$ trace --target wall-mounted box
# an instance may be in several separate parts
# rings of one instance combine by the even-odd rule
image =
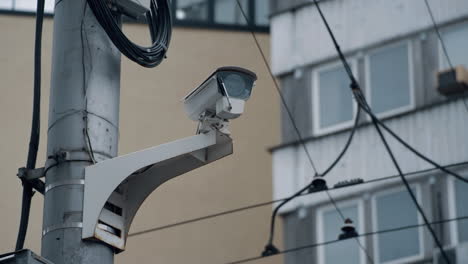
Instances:
[[[442,95],[449,96],[453,95],[462,94],[468,91],[468,71],[462,66],[457,66],[457,67],[441,71],[437,73],[437,78],[438,90]]]

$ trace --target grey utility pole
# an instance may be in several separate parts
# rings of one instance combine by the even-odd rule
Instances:
[[[54,33],[48,134],[46,187],[44,206],[42,243],[42,256],[56,264],[72,264],[76,263],[91,264],[113,264],[114,249],[104,243],[82,240],[82,220],[84,185],[84,168],[97,161],[111,158],[117,156],[119,111],[120,69],[120,53],[102,29],[85,0],[56,0],[54,23]]]

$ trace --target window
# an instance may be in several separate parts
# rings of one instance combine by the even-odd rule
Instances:
[[[468,54],[467,50],[468,44],[468,24],[454,26],[442,31],[442,37],[446,46],[447,51],[453,66],[462,65],[468,69]],[[442,46],[440,49],[440,65],[441,69],[446,69],[450,67],[443,53]]]
[[[239,24],[243,25],[248,24],[242,13],[238,5],[236,0],[216,0],[215,3],[215,22],[223,24]],[[249,12],[248,0],[239,0],[240,3],[245,13]]]
[[[201,21],[206,21],[208,18],[208,0],[176,0],[176,20]]]
[[[249,22],[245,19],[238,5],[236,0],[171,0],[170,3],[172,7],[174,25],[179,26],[199,28],[213,28],[231,30],[252,30],[260,32],[268,32],[269,0],[239,0],[245,12]],[[32,13],[36,12],[37,0],[0,0],[0,10],[4,10],[16,12],[25,12]],[[45,14],[52,14],[54,10],[54,0],[45,0]],[[150,6],[150,0],[131,0],[147,8]],[[145,21],[135,21],[129,18],[123,21],[143,22]]]
[[[411,47],[410,42],[404,42],[398,44],[389,46],[370,52],[366,59],[366,71],[368,91],[368,99],[374,112],[382,116],[386,116],[403,112],[411,109],[414,105],[413,100],[414,100],[413,91],[411,59]]]
[[[339,263],[354,264],[363,263],[364,257],[358,245],[354,239],[349,239],[323,246],[318,248],[319,264],[335,264]],[[317,232],[319,238],[319,242],[331,241],[336,240],[341,232],[341,228],[344,224],[344,221],[334,207],[327,207],[319,210],[317,215],[318,219]],[[355,202],[354,202],[343,205],[338,205],[344,216],[351,219],[354,223],[358,234],[362,229],[362,204]]]
[[[350,88],[349,89],[350,81],[344,69],[341,64],[334,64],[334,65],[323,67],[316,70],[313,75],[313,92],[314,134],[321,134],[351,126],[353,122],[353,118],[355,114],[355,105]]]
[[[255,12],[256,24],[259,25],[264,26],[268,26],[269,22],[270,6],[270,0],[257,0],[255,3]]]
[[[251,30],[268,32],[268,20],[267,16],[269,11],[269,0],[239,0],[240,3],[247,17],[247,21],[237,3],[237,0],[172,0],[172,4],[175,10],[175,17],[174,24],[177,25],[191,27],[214,28],[240,30]]]
[[[464,217],[468,217],[468,208],[465,201],[468,201],[468,184],[456,179],[452,179],[450,185],[452,189],[449,193],[453,196],[451,197],[452,201],[449,201],[449,206],[452,206],[451,211],[451,218]],[[464,242],[468,242],[468,219],[461,220],[452,222],[452,243],[455,244]]]
[[[406,189],[392,190],[376,195],[373,200],[373,213],[374,231],[386,230],[410,225],[415,225],[420,223],[418,211]],[[406,263],[409,261],[423,257],[423,249],[422,228],[415,228],[392,232],[379,234],[374,236],[374,245],[375,255],[378,263]],[[419,189],[415,187],[412,188],[418,198],[419,195]]]

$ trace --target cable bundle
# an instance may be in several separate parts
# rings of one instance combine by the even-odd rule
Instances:
[[[146,18],[149,25],[152,42],[152,47],[145,47],[135,44],[125,36],[115,18],[113,12],[105,0],[86,0],[100,24],[119,51],[131,60],[145,67],[150,68],[158,66],[166,56],[171,37],[172,27],[171,13],[169,0],[151,0],[150,9],[146,14]]]

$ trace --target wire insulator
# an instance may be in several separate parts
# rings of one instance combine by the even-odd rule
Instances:
[[[356,230],[352,220],[348,218],[347,218],[344,223],[344,226],[341,228],[342,232],[339,236],[338,238],[339,240],[343,240],[351,238],[358,237],[358,234]]]
[[[264,251],[262,253],[262,257],[266,257],[278,254],[279,252],[279,250],[272,244],[268,244],[267,246],[266,244]]]

